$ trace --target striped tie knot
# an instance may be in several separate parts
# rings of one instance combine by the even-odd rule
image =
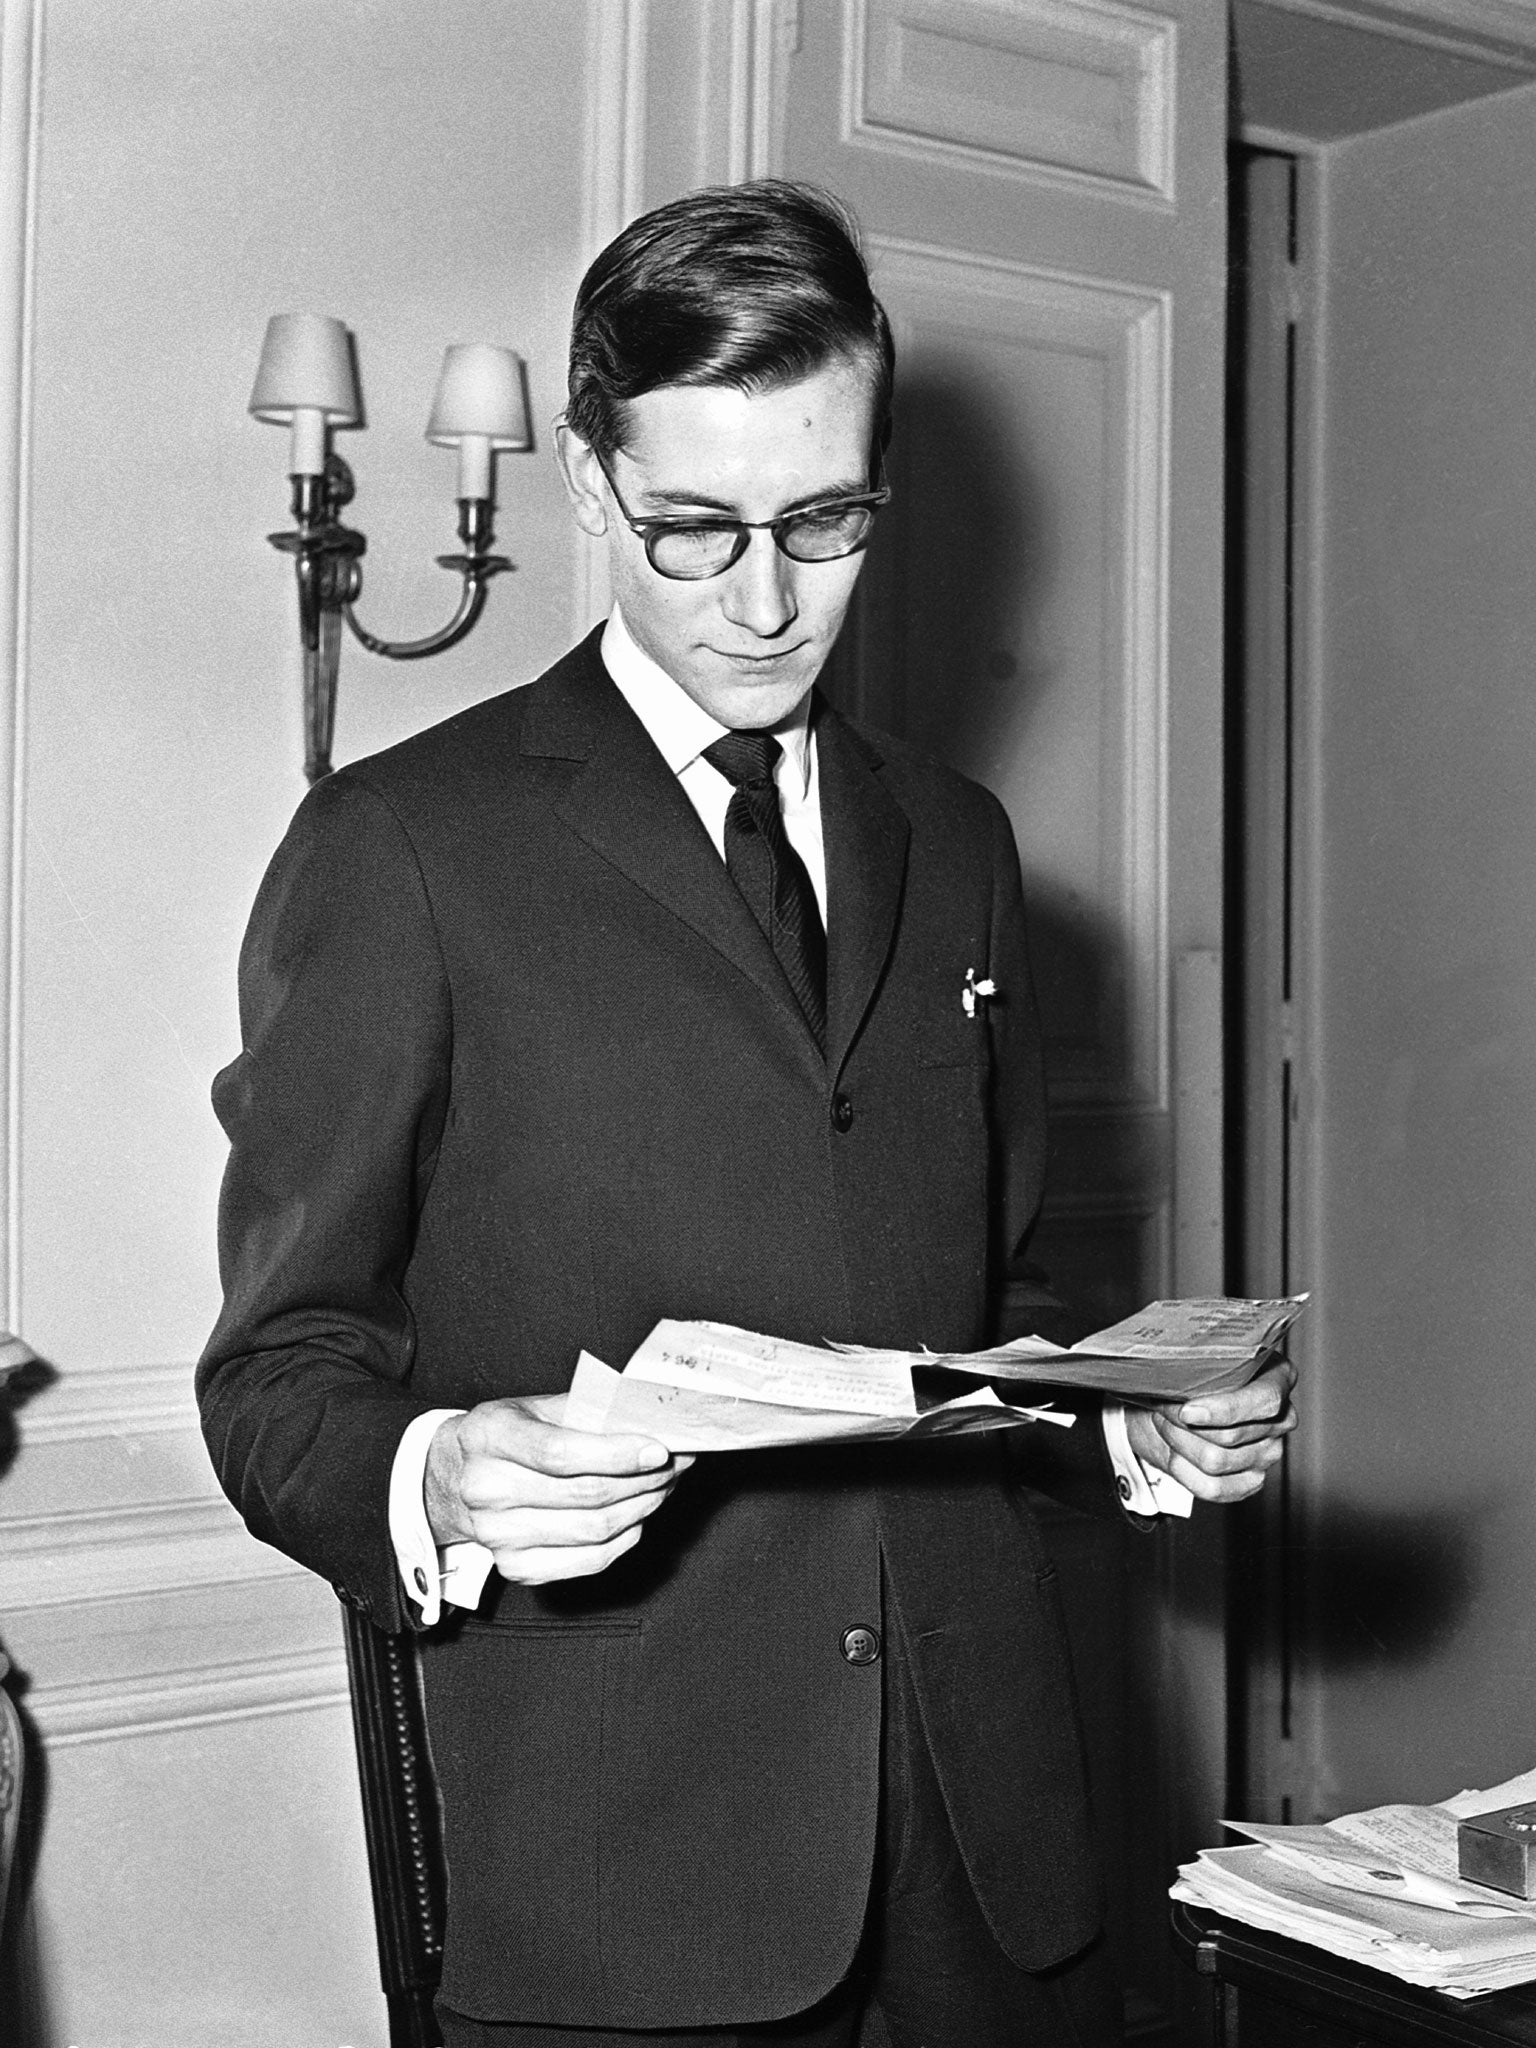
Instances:
[[[772,783],[775,767],[782,750],[779,742],[772,734],[759,731],[731,731],[704,749],[703,757],[738,789],[756,788]]]

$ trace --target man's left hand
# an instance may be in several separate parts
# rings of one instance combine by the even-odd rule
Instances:
[[[1297,1375],[1289,1361],[1279,1361],[1238,1390],[1126,1410],[1129,1443],[1143,1463],[1167,1473],[1200,1499],[1230,1504],[1259,1492],[1269,1467],[1281,1457],[1284,1437],[1295,1427],[1297,1417],[1288,1397]]]

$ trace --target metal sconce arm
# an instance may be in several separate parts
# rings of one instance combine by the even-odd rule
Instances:
[[[292,477],[294,529],[268,535],[272,546],[294,557],[303,655],[306,776],[311,784],[330,774],[342,620],[367,650],[398,661],[424,658],[453,646],[472,630],[483,610],[490,578],[515,567],[508,558],[493,553],[493,499],[460,498],[458,529],[464,552],[436,558],[463,578],[459,603],[447,626],[418,640],[391,642],[375,637],[358,623],[352,607],[361,590],[366,536],[342,523],[339,514],[356,493],[351,470],[342,457],[330,452],[321,475],[299,474]]]
[[[369,651],[396,660],[422,659],[451,647],[471,632],[484,607],[489,579],[516,566],[508,558],[488,552],[495,541],[492,526],[494,505],[491,499],[460,498],[457,530],[466,552],[437,556],[438,566],[458,572],[463,580],[459,601],[451,621],[437,632],[412,641],[390,642],[374,636],[360,625],[350,602],[343,605],[343,616],[358,641]]]

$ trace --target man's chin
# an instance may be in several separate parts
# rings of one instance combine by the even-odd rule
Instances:
[[[706,670],[695,669],[684,685],[696,701],[721,723],[735,729],[760,729],[774,726],[792,714],[813,685],[821,663],[807,658],[782,664],[739,664],[727,661],[711,662]]]

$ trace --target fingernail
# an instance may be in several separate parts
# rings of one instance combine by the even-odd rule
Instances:
[[[1214,1421],[1213,1411],[1201,1405],[1198,1404],[1181,1408],[1178,1419],[1181,1424],[1187,1427],[1197,1427],[1209,1425]]]

